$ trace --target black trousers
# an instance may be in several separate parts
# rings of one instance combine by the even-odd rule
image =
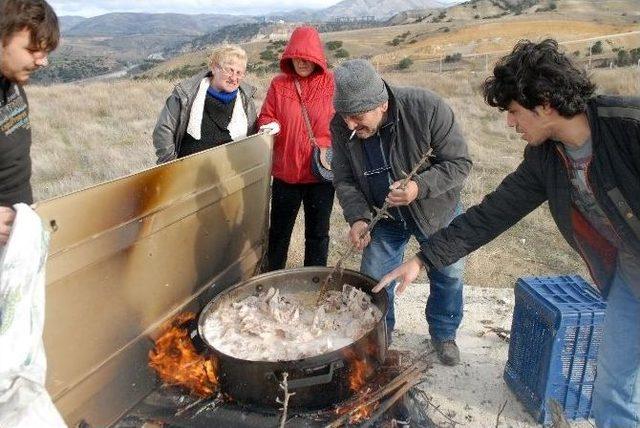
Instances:
[[[326,266],[328,253],[330,218],[334,197],[334,189],[332,183],[294,184],[289,184],[274,177],[272,187],[272,197],[270,219],[269,239],[266,270],[270,271],[284,268],[286,264],[288,251],[292,232],[301,203],[303,204],[305,217],[305,249],[304,266]]]

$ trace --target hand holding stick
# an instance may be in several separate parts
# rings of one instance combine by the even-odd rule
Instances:
[[[316,303],[317,305],[321,304],[327,292],[329,283],[333,280],[338,272],[342,275],[342,266],[345,260],[349,258],[357,248],[352,242],[349,248],[338,261],[333,269],[325,279],[322,284]],[[376,213],[366,229],[361,234],[360,239],[363,239],[375,226],[382,218],[393,218],[388,211],[389,207],[389,203],[385,201],[382,208],[374,208]],[[432,148],[430,148],[415,165],[409,174],[405,173],[405,177],[398,188],[405,189],[407,185],[417,173],[419,169],[423,166],[432,155]]]

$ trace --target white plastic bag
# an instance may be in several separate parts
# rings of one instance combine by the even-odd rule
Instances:
[[[14,206],[16,215],[8,242],[0,251],[0,427],[22,427],[26,428],[49,427],[67,427],[52,402],[45,388],[46,362],[42,337],[44,322],[45,296],[45,267],[49,238],[38,215],[26,204],[18,204]]]

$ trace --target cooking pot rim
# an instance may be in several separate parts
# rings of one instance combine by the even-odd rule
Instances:
[[[306,273],[312,270],[316,270],[329,274],[334,268],[319,266],[304,267],[289,269],[282,269],[261,274],[235,284],[224,290],[212,298],[202,309],[198,315],[197,320],[197,333],[209,352],[222,357],[228,361],[242,363],[248,362],[265,366],[278,365],[297,365],[314,366],[328,363],[336,360],[343,359],[346,351],[366,339],[368,335],[372,330],[376,329],[381,321],[384,325],[384,334],[387,335],[385,314],[388,308],[389,302],[388,296],[386,292],[381,292],[376,295],[381,299],[380,304],[375,304],[382,311],[382,316],[375,326],[358,339],[351,343],[340,348],[327,353],[312,356],[293,360],[278,360],[274,361],[250,360],[241,359],[230,355],[223,352],[211,344],[203,334],[204,319],[204,315],[208,313],[210,308],[231,292],[252,283],[271,276],[276,276],[300,273]],[[371,277],[360,272],[345,268],[342,272],[347,273],[351,276],[361,277],[365,283],[371,284],[371,288],[376,285],[377,281]],[[373,297],[371,290],[361,289]]]

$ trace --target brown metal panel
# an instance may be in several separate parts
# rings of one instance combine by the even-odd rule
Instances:
[[[47,315],[44,339],[48,361],[48,389],[67,422],[72,425],[84,420],[94,426],[107,426],[152,390],[156,379],[147,367],[147,353],[151,344],[150,339],[160,324],[178,312],[189,308],[196,309],[223,288],[251,275],[263,249],[269,198],[271,159],[271,137],[258,135],[39,204],[37,212],[54,229],[47,267]]]

